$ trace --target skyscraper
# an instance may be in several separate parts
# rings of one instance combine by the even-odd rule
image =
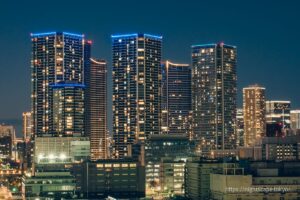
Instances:
[[[125,35],[112,35],[112,49],[113,53],[112,57],[113,61],[113,70],[112,74],[113,78],[113,114],[114,156],[118,158],[127,155],[128,145],[133,144],[135,140],[143,142],[149,135],[158,134],[159,132],[159,122],[160,106],[159,93],[160,79],[159,79],[161,60],[161,53],[162,37],[148,34],[129,34]]]
[[[267,132],[267,136],[271,137],[278,136],[282,136],[280,135],[285,134],[288,132],[286,131],[290,129],[290,112],[291,102],[289,101],[284,101],[273,100],[269,101],[266,101],[266,116]],[[277,127],[281,128],[281,131],[276,128],[273,127]],[[276,129],[275,131],[273,130]]]
[[[265,115],[266,111],[265,96],[265,88],[258,85],[254,85],[247,87],[243,88],[243,102],[244,124],[244,145],[247,146],[253,146],[258,139],[260,139],[266,135],[266,124]]]
[[[108,155],[107,127],[107,80],[107,66],[106,61],[102,60],[91,59],[90,62],[89,69],[86,69],[86,80],[85,78],[86,86],[86,133],[90,135],[91,149],[91,160],[106,159]]]
[[[243,108],[237,108],[236,119],[236,124],[235,128],[236,128],[237,141],[237,145],[240,146],[244,146],[244,121]]]
[[[52,130],[52,134],[56,136],[78,136],[76,137],[84,136],[85,132],[84,131],[84,121],[85,117],[84,106],[85,108],[84,101],[84,94],[85,86],[82,84],[65,84],[61,82],[57,84],[50,85],[51,91],[53,92],[52,97],[53,97],[52,101],[53,105],[52,111],[53,121],[52,126],[53,126]]]
[[[162,118],[161,127],[162,132],[169,134],[184,135],[188,136],[190,127],[189,124],[189,113],[191,110],[191,67],[187,64],[178,64],[167,61],[162,64],[162,81],[161,85],[162,89],[161,102],[161,114]]]
[[[236,147],[236,136],[234,133],[234,128],[236,113],[237,76],[236,73],[237,52],[235,46],[227,45],[223,43],[214,44],[194,45],[192,47],[192,99],[193,121],[193,129],[195,137],[199,140],[202,153],[203,152],[208,152],[211,150],[217,150],[232,149]]]
[[[32,58],[31,63],[32,75],[31,73],[32,81],[32,108],[33,130],[34,134],[38,136],[55,133],[53,125],[53,95],[52,86],[62,83],[65,84],[84,84],[84,66],[87,52],[84,49],[84,36],[82,35],[64,32],[49,32],[45,33],[31,34],[32,46]]]
[[[24,141],[29,140],[31,138],[32,134],[32,117],[31,112],[24,112],[22,113],[23,125],[22,123],[23,127],[23,135]]]
[[[300,110],[291,110],[290,112],[291,124],[291,128],[294,132],[298,132],[296,131],[300,130]]]

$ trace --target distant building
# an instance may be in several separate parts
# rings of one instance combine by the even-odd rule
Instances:
[[[165,194],[167,196],[171,194],[174,195],[184,195],[185,175],[184,177],[185,169],[185,164],[186,166],[185,160],[175,160],[167,158],[163,159],[160,166],[161,182],[160,188],[161,186],[161,193]]]
[[[244,145],[247,146],[252,146],[259,140],[266,135],[266,121],[265,117],[266,113],[265,92],[265,88],[257,85],[254,85],[243,88],[243,103],[244,125]]]
[[[211,160],[201,161],[196,159],[194,160],[190,160],[186,163],[185,176],[185,197],[192,200],[205,200],[209,199],[210,195],[210,175],[211,173],[221,171],[221,166],[222,168],[223,163],[215,160]]]
[[[145,168],[136,161],[128,159],[107,159],[105,160],[89,161],[76,165],[74,165],[73,172],[76,178],[76,190],[79,197],[86,199],[103,199],[109,196],[120,199],[142,198],[145,197]]]
[[[194,151],[194,143],[189,141],[189,139],[184,135],[153,135],[146,141],[145,148],[146,175],[146,190],[147,196],[151,196],[154,192],[163,194],[163,193],[167,194],[171,191],[177,194],[183,194],[183,185],[179,186],[184,180],[184,174],[182,177],[180,167],[185,167],[185,162],[188,157],[193,155]],[[171,175],[175,175],[178,180],[178,184],[167,183]],[[177,169],[174,168],[178,168],[178,174],[174,173]],[[168,169],[170,173],[166,173],[166,169]]]
[[[150,135],[159,134],[160,128],[159,118],[160,114],[160,91],[159,93],[160,83],[161,53],[162,37],[148,34],[126,34],[124,35],[112,35],[112,61],[113,69],[112,73],[113,85],[113,134],[114,142],[113,149],[115,158],[122,158],[127,156],[128,149],[128,145],[132,144],[136,141],[140,141],[144,142]]]
[[[70,169],[73,164],[82,162],[88,159],[90,154],[90,143],[88,137],[52,137],[50,133],[50,136],[36,137],[34,143],[34,156],[32,173],[23,177],[23,194],[30,199],[35,200],[38,198],[45,199],[49,198],[50,199],[74,199],[76,183],[75,178],[71,173]]]
[[[260,160],[262,160],[262,148],[261,143],[260,145],[248,147],[241,147],[237,148],[237,155],[239,159],[243,160],[243,159],[255,161]]]
[[[68,163],[81,162],[88,159],[90,154],[90,140],[86,137],[38,137],[35,139],[34,152],[34,161],[36,164],[57,163]]]
[[[167,61],[162,64],[162,68],[161,72],[162,76],[161,89],[161,111],[162,121],[161,127],[162,133],[169,134],[184,135],[189,136],[190,128],[190,124],[189,115],[191,111],[191,67],[187,64],[178,64]]]
[[[289,101],[277,101],[271,100],[273,101],[266,101],[266,114],[267,132],[267,136],[270,137],[286,135],[291,127],[290,128],[291,123],[290,118],[290,114],[291,102]],[[274,125],[275,126],[281,126],[282,128],[281,132],[273,132]]]
[[[300,176],[296,175],[287,177],[280,175],[279,170],[282,170],[282,168],[264,168],[261,164],[261,167],[257,169],[258,174],[248,174],[244,168],[235,165],[229,164],[225,164],[221,172],[215,172],[210,175],[210,199],[217,200],[251,200],[255,199],[264,200],[270,199],[275,200],[286,200],[298,199],[299,195],[298,192],[300,188]]]
[[[33,135],[33,130],[32,125],[33,121],[32,120],[32,116],[31,112],[24,112],[22,113],[23,121],[23,133],[24,141],[26,141],[30,140]]]
[[[296,136],[276,137],[267,137],[263,138],[262,143],[262,158],[265,160],[300,160],[300,135],[294,135]]]
[[[46,199],[74,199],[76,182],[74,176],[72,176],[69,170],[65,168],[64,164],[60,163],[60,164],[53,163],[51,164],[41,164],[36,167],[36,173],[32,176],[25,176],[22,183],[23,191],[25,196],[27,200]]]
[[[242,108],[238,108],[237,110],[236,117],[236,125],[235,129],[236,127],[237,142],[237,146],[244,146],[244,119],[243,110]]]
[[[15,129],[13,126],[9,125],[0,124],[0,158],[12,158],[12,153],[15,142]]]
[[[292,110],[290,111],[291,123],[291,128],[294,132],[294,134],[296,134],[300,133],[300,110]]]
[[[88,69],[85,69],[86,75],[85,81],[86,85],[86,97],[85,101],[86,111],[86,128],[85,126],[86,134],[90,136],[91,148],[91,160],[106,159],[108,156],[108,145],[107,122],[107,65],[106,61],[102,60],[91,59],[90,64]]]
[[[236,115],[237,76],[236,72],[237,54],[237,50],[235,46],[229,45],[222,43],[215,44],[193,45],[192,48],[192,99],[193,121],[193,131],[195,136],[199,142],[201,147],[201,151],[206,154],[213,150],[236,149],[236,137],[234,128]]]

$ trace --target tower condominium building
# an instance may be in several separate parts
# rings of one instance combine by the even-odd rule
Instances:
[[[161,55],[162,37],[148,34],[126,34],[124,35],[112,35],[112,58],[113,70],[112,74],[113,82],[113,131],[114,145],[113,150],[115,158],[119,158],[127,155],[128,145],[132,144],[136,141],[140,141],[143,142],[149,135],[158,134],[160,129],[159,125],[160,105],[159,90],[160,82],[159,73],[160,75]]]
[[[84,84],[84,66],[88,58],[89,54],[85,49],[85,42],[84,35],[65,32],[47,32],[45,33],[41,33],[31,34],[32,48],[32,52],[31,67],[32,71],[31,75],[32,87],[32,92],[31,96],[32,100],[32,109],[33,133],[37,136],[50,135],[57,135],[57,132],[54,127],[54,121],[58,121],[54,117],[54,111],[53,113],[54,106],[53,101],[54,99],[53,94],[58,95],[59,93],[58,88],[63,88],[58,84]],[[69,124],[84,123],[81,121],[76,121],[77,118],[73,115],[77,115],[75,109],[73,113],[70,111],[68,115],[62,116],[64,123]],[[72,95],[69,95],[67,100],[62,95],[61,98],[62,102],[58,102],[58,104],[63,104],[63,102],[72,101]],[[56,91],[52,91],[55,87]],[[59,133],[63,135],[66,133]]]
[[[217,150],[234,149],[236,146],[236,136],[234,132],[234,128],[236,115],[237,74],[236,75],[237,52],[236,47],[222,43],[215,44],[193,45],[192,48],[192,99],[193,121],[193,131],[196,138],[199,142],[202,153],[208,152],[211,150]]]
[[[94,160],[102,159],[106,159],[108,155],[107,126],[107,65],[106,61],[102,60],[96,59],[91,58],[89,68],[86,72],[86,76],[85,80],[86,84],[86,130],[90,137],[91,147],[91,159]]]
[[[161,72],[162,76],[161,89],[162,87],[161,104],[161,118],[162,120],[161,125],[161,129],[163,133],[169,134],[184,135],[188,136],[190,127],[190,123],[189,116],[191,109],[191,67],[187,64],[178,64],[167,61],[162,64],[162,68]]]
[[[256,141],[260,139],[266,135],[266,124],[265,115],[266,111],[265,96],[265,88],[258,85],[254,85],[247,87],[243,88],[243,103],[244,125],[244,145],[247,146],[252,146],[254,145]]]

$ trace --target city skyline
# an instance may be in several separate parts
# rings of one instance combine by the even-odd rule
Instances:
[[[4,19],[0,33],[0,151],[0,199],[118,199],[184,199],[188,200],[259,199],[300,199],[300,102],[298,76],[300,72],[298,54],[300,28],[298,24],[300,2],[263,1],[241,2],[237,0],[227,1],[206,1],[192,0],[185,2],[167,0],[95,1],[89,0],[82,2],[52,0],[45,2],[34,0],[15,4],[5,2],[0,4],[0,19]]]
[[[93,56],[105,59],[108,63],[108,97],[112,97],[111,64],[111,35],[118,33],[145,32],[162,35],[164,39],[163,47],[162,60],[170,60],[181,63],[191,63],[190,52],[190,46],[194,44],[223,41],[237,46],[239,54],[238,61],[238,107],[242,107],[242,88],[248,85],[258,83],[266,88],[266,99],[285,100],[291,100],[293,109],[300,108],[300,99],[297,95],[297,76],[299,60],[295,58],[297,54],[296,47],[298,42],[297,36],[300,30],[293,26],[298,14],[292,11],[297,7],[298,3],[282,4],[276,1],[271,3],[264,9],[267,4],[263,2],[255,2],[247,7],[235,2],[224,3],[220,2],[216,8],[219,12],[202,23],[202,28],[195,27],[189,22],[189,18],[198,16],[195,12],[195,8],[174,2],[169,5],[178,11],[183,6],[192,10],[184,16],[163,15],[161,23],[155,24],[159,17],[153,15],[153,19],[149,19],[148,15],[139,12],[140,20],[134,20],[129,16],[124,17],[129,20],[122,24],[109,13],[88,15],[92,20],[85,23],[74,23],[70,17],[66,17],[61,23],[56,17],[48,19],[51,13],[51,6],[45,10],[44,14],[37,18],[26,12],[31,10],[30,3],[26,3],[27,10],[15,9],[24,14],[24,19],[19,20],[14,16],[3,24],[3,30],[0,34],[3,45],[0,50],[0,91],[3,95],[0,101],[0,120],[21,119],[23,112],[30,110],[30,81],[29,77],[30,59],[30,42],[28,35],[33,32],[40,32],[57,30],[62,31],[66,30],[78,33],[84,33],[88,38],[93,40],[94,51]],[[217,22],[217,17],[236,8],[242,8],[234,10],[228,18],[232,20],[231,29],[216,32],[217,28],[211,25],[226,26],[221,22]],[[196,5],[201,5],[206,13],[215,5],[207,2],[192,2]],[[108,101],[109,127],[110,131],[112,122],[110,101]],[[157,9],[157,13],[163,13],[164,8],[168,7],[168,0]],[[247,15],[252,9],[256,11],[257,17]],[[109,11],[113,7],[112,3],[104,2]],[[106,17],[113,22],[106,24],[101,17]],[[126,3],[125,7],[132,11],[131,3]],[[0,15],[11,16],[5,9]],[[98,28],[94,26],[97,19],[101,19]],[[6,7],[10,8],[12,6],[8,1],[2,8]],[[182,28],[178,29],[176,21],[179,21]],[[22,20],[33,21],[24,23],[28,26],[22,24]],[[90,2],[91,5],[97,5],[97,3]],[[264,21],[259,19],[265,15]],[[124,10],[117,9],[122,14]],[[73,4],[74,9],[79,8]],[[283,65],[285,70],[280,70]],[[118,5],[124,5],[121,1]],[[261,31],[255,31],[256,27]],[[275,28],[276,32],[270,32]],[[288,38],[283,36],[288,34]]]

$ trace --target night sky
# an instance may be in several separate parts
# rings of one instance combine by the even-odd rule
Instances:
[[[238,70],[239,106],[241,106],[241,88],[254,83],[265,85],[268,99],[291,100],[293,108],[300,108],[300,38],[300,1],[230,1],[175,0],[129,1],[106,1],[100,0],[96,1],[60,1],[56,0],[44,1],[1,1],[0,6],[0,95],[0,119],[13,119],[20,118],[23,111],[30,110],[30,33],[34,32],[57,31],[66,31],[78,33],[84,33],[86,37],[93,40],[93,56],[97,58],[103,58],[109,61],[109,73],[111,69],[111,34],[139,32],[144,32],[163,35],[163,59],[169,59],[175,62],[190,63],[190,46],[194,44],[211,43],[222,41],[228,44],[236,45],[238,49]]]

